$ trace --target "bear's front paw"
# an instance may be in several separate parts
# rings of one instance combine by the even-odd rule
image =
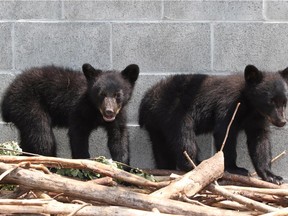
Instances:
[[[269,174],[268,176],[267,174],[267,179],[263,179],[265,180],[272,183],[279,185],[283,184],[283,178],[280,176],[275,175],[273,174]]]

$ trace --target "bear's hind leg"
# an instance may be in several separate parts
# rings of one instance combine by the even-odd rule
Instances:
[[[38,113],[32,113],[31,111],[31,115],[24,117],[27,119],[21,119],[21,121],[15,122],[16,127],[20,130],[20,145],[23,151],[46,156],[56,156],[56,142],[54,134],[52,129],[50,117],[44,112],[42,114]]]
[[[151,129],[148,130],[148,131],[152,144],[153,152],[156,164],[158,169],[164,169],[175,170],[176,168],[176,164],[175,159],[168,145],[167,144],[163,135],[160,131]]]
[[[168,132],[167,130],[167,137],[168,135],[167,142],[169,143],[169,147],[173,153],[175,160],[177,169],[185,171],[189,171],[193,169],[193,166],[184,155],[185,150],[189,156],[194,163],[198,162],[197,156],[198,152],[198,149],[196,141],[196,137],[195,133],[193,129],[193,122],[191,118],[187,116],[187,117],[182,120],[180,125],[175,124]]]

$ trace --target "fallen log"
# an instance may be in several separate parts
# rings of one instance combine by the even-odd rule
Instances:
[[[224,188],[228,190],[240,192],[243,191],[252,192],[269,195],[282,196],[288,196],[288,189],[284,189],[280,188],[279,189],[261,188],[248,187],[234,186],[221,186]]]
[[[107,216],[111,215],[116,216],[136,216],[134,215],[141,216],[173,216],[170,214],[155,213],[151,211],[146,211],[115,206],[96,206],[76,204],[66,204],[58,202],[54,200],[0,200],[0,205],[1,213],[8,214],[40,214],[64,214],[66,215],[74,213],[73,215],[82,216],[103,216],[107,215]]]
[[[31,157],[25,156],[0,156],[0,162],[12,164],[17,164],[23,162],[28,162],[32,164],[42,164],[48,167],[65,168],[71,168],[88,170],[116,179],[132,184],[144,187],[151,187],[160,188],[170,183],[168,182],[153,182],[128,172],[96,161],[84,159],[69,159],[52,157],[40,156]]]
[[[233,194],[233,193],[220,186],[214,184],[210,184],[208,187],[209,190],[213,192],[223,196],[229,200],[232,200],[244,205],[245,206],[250,209],[253,210],[257,210],[264,213],[276,211],[278,210],[277,208],[267,205],[242,196],[237,194]]]
[[[284,208],[277,211],[273,212],[272,212],[265,214],[261,215],[264,216],[287,216],[288,214],[288,208]]]
[[[150,211],[154,208],[157,208],[161,213],[174,214],[209,216],[226,216],[235,215],[233,216],[247,215],[244,213],[227,210],[223,210],[211,207],[204,207],[178,201],[163,198],[161,199],[148,195],[133,192],[126,190],[99,185],[93,183],[77,181],[79,180],[70,179],[54,174],[45,174],[42,172],[35,170],[29,170],[18,167],[2,179],[2,183],[18,184],[31,189],[51,191],[53,192],[62,193],[68,196],[75,197],[82,199],[101,202],[113,205],[123,206],[136,209]],[[4,163],[0,163],[0,174],[14,167],[10,165]]]
[[[234,182],[238,182],[248,186],[256,187],[267,188],[275,188],[273,189],[281,188],[281,186],[255,178],[255,177],[244,176],[233,174],[226,172],[223,175],[222,179]]]
[[[169,185],[154,192],[149,195],[155,197],[168,198],[175,198],[180,196],[183,194],[188,197],[193,196],[204,188],[209,184],[213,182],[222,176],[224,172],[224,157],[223,152],[218,152],[212,157],[208,159],[203,161],[195,168],[191,171],[185,174],[177,179]]]

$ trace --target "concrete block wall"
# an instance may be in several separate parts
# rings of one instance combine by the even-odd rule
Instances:
[[[90,1],[46,0],[10,1],[0,1],[0,96],[18,72],[26,68],[48,64],[68,66],[79,70],[82,64],[88,62],[98,68],[105,69],[122,69],[132,62],[140,65],[141,73],[134,94],[129,107],[129,126],[131,145],[131,162],[133,166],[144,167],[153,167],[154,165],[150,142],[145,130],[138,128],[137,117],[139,102],[146,89],[162,78],[170,74],[181,73],[192,73],[225,74],[243,70],[247,64],[254,64],[263,70],[274,71],[282,69],[288,66],[288,2],[281,0],[196,0],[146,0]],[[104,131],[100,129],[93,133],[90,140],[90,148],[92,156],[103,155],[110,157],[106,145],[106,136]],[[273,156],[287,149],[288,135],[287,126],[280,129],[272,127]],[[59,144],[58,148],[59,156],[70,157],[70,153],[67,137],[67,129],[55,130]],[[0,142],[18,139],[17,130],[12,126],[1,122],[0,127]],[[199,137],[199,145],[201,149],[201,158],[207,158],[213,154],[212,138],[208,135]],[[245,145],[245,136],[241,135],[238,149],[240,154],[238,160],[239,164],[253,169]],[[287,156],[273,164],[273,170],[288,179]]]

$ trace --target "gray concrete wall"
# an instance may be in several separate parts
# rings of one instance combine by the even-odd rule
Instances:
[[[145,131],[139,128],[137,121],[137,112],[140,99],[147,88],[157,81],[169,74],[178,73],[201,73],[225,74],[243,70],[247,64],[254,64],[261,69],[274,71],[282,69],[288,66],[288,1],[248,0],[200,0],[172,1],[164,0],[152,1],[148,0],[138,1],[123,0],[115,1],[54,1],[50,0],[32,1],[16,1],[0,1],[0,95],[4,91],[15,75],[25,68],[47,64],[52,64],[68,66],[79,70],[83,63],[88,62],[96,67],[104,69],[122,69],[131,62],[140,65],[141,73],[129,109],[129,126],[131,145],[131,155],[132,165],[140,167],[153,167],[154,163],[150,143]],[[106,136],[104,130],[99,130],[92,134],[90,148],[93,156],[101,155],[110,156],[106,146]],[[287,149],[287,127],[280,129],[272,127],[273,156]],[[70,157],[70,152],[67,140],[67,130],[55,130],[59,143],[59,156]],[[18,139],[17,130],[12,126],[1,122],[0,142]],[[207,158],[213,154],[212,138],[208,136],[203,136],[198,138],[201,148],[201,158]],[[239,164],[253,169],[245,146],[245,135],[239,138],[240,144],[238,149],[240,153]],[[288,179],[287,157],[283,157],[273,165],[273,170]]]

